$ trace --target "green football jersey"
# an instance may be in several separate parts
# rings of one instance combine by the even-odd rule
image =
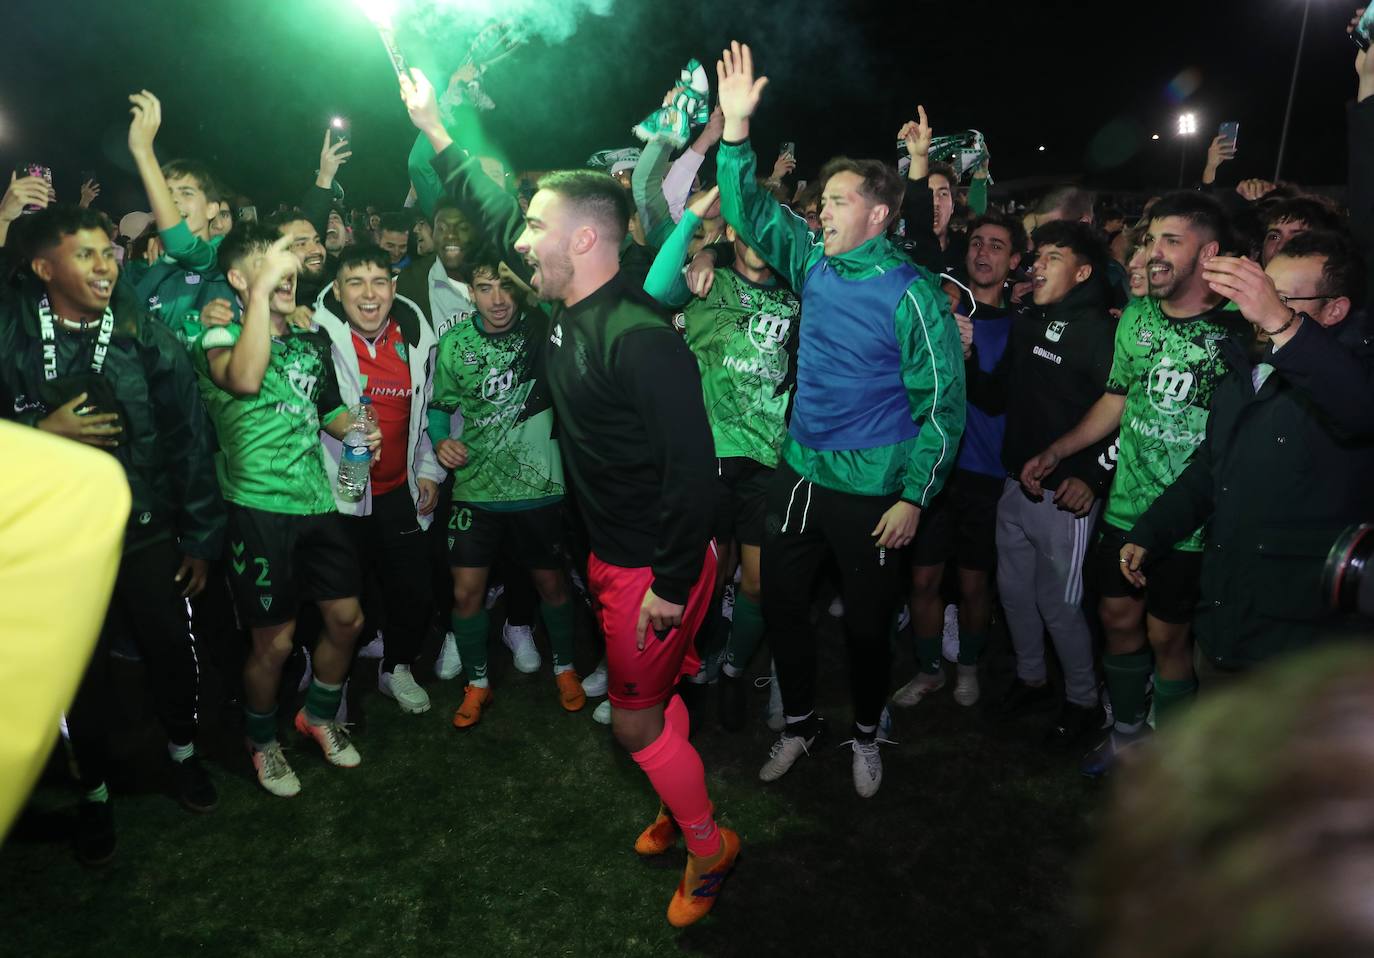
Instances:
[[[259,392],[253,396],[235,396],[217,386],[210,377],[206,351],[234,346],[243,328],[239,323],[207,329],[196,342],[192,353],[202,394],[217,433],[220,451],[216,458],[219,481],[225,500],[261,511],[301,515],[316,515],[335,511],[336,505],[324,463],[319,433],[322,425],[343,409],[327,334],[289,328],[285,336],[272,338],[271,357]]]
[[[453,499],[474,502],[507,503],[549,499],[564,494],[563,468],[553,429],[554,415],[549,390],[540,373],[539,352],[548,336],[548,319],[540,310],[523,312],[508,331],[494,336],[483,331],[479,314],[460,322],[445,333],[440,342],[430,406],[448,413],[461,409],[464,423],[461,441],[468,447],[468,464],[454,471]]]
[[[1219,348],[1223,340],[1237,333],[1246,334],[1249,325],[1234,311],[1219,307],[1190,320],[1175,320],[1164,315],[1156,299],[1134,299],[1120,319],[1116,334],[1113,366],[1106,385],[1106,391],[1126,396],[1120,431],[1120,453],[1104,516],[1106,523],[1127,532],[1155,500],[1182,473],[1205,436],[1208,413],[1216,386],[1229,370]],[[1202,547],[1201,528],[1174,546],[1182,551],[1199,551]]]
[[[744,457],[775,468],[787,427],[786,418],[794,378],[800,301],[785,285],[762,286],[750,282],[731,269],[718,269],[706,300],[693,298],[679,315],[688,346],[696,356],[701,374],[703,395],[718,458]]]

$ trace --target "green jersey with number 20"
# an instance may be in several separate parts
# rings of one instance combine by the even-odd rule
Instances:
[[[1126,396],[1120,431],[1120,453],[1104,516],[1106,523],[1128,532],[1159,495],[1179,477],[1205,436],[1209,408],[1217,384],[1230,371],[1220,350],[1223,339],[1248,330],[1248,325],[1234,309],[1218,307],[1191,319],[1179,320],[1165,316],[1156,299],[1134,299],[1121,317],[1116,334],[1113,366],[1106,385],[1107,392]],[[1203,545],[1201,528],[1174,546],[1181,551],[1200,551]]]

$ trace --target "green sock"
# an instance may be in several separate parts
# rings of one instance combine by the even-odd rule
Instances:
[[[566,601],[562,604],[556,606],[541,602],[540,610],[550,641],[552,651],[555,673],[568,669],[573,667],[575,619],[572,601]]]
[[[84,797],[84,800],[90,802],[107,802],[109,798],[107,783],[103,782],[97,787],[87,792]]]
[[[485,685],[487,678],[487,647],[489,627],[489,619],[485,609],[480,609],[473,618],[462,619],[455,613],[452,618],[452,626],[463,667],[471,684]]]
[[[919,671],[925,674],[932,675],[941,671],[940,667],[942,638],[939,634],[933,637],[915,637],[914,641],[915,655]]]
[[[733,626],[727,645],[726,665],[734,670],[732,674],[736,675],[746,669],[764,635],[764,622],[760,605],[741,592],[737,592],[734,608]]]
[[[274,707],[270,712],[262,714],[255,713],[245,707],[244,711],[247,736],[254,745],[259,747],[267,745],[275,741],[277,737],[277,711]]]
[[[1156,673],[1154,677],[1154,699],[1156,728],[1162,728],[1166,722],[1176,721],[1180,710],[1194,698],[1198,687],[1196,678],[1181,680],[1164,679]]]
[[[959,638],[958,663],[965,666],[976,665],[982,649],[985,645],[987,638],[986,633],[967,633],[961,632]]]
[[[324,683],[317,678],[312,678],[305,700],[305,711],[307,720],[313,724],[322,724],[333,720],[337,714],[342,695],[342,683],[335,685]]]
[[[1145,711],[1147,684],[1152,668],[1152,656],[1148,647],[1143,647],[1136,652],[1124,655],[1105,654],[1102,659],[1116,727],[1119,731],[1130,732],[1138,731],[1145,718]]]

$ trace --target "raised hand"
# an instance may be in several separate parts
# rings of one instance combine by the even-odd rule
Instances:
[[[205,327],[217,327],[228,326],[233,322],[234,316],[233,306],[226,298],[216,298],[209,301],[201,308],[199,316],[201,325]]]
[[[343,136],[331,142],[332,135],[330,130],[326,129],[321,153],[319,159],[319,169],[317,181],[317,185],[326,189],[330,188],[339,169],[352,155],[347,139]]]
[[[261,269],[255,285],[254,295],[270,296],[272,292],[284,279],[297,273],[299,269],[299,260],[289,247],[293,237],[283,236],[273,243],[264,256]]]
[[[712,207],[716,205],[716,214],[718,215],[719,209],[717,205],[719,198],[719,186],[714,186],[709,189],[698,191],[687,205],[687,209],[699,218],[703,220],[711,217]]]
[[[399,79],[401,96],[413,125],[422,132],[427,132],[437,127],[442,127],[435,90],[421,69],[411,67],[409,77],[403,75]]]
[[[768,81],[766,77],[755,78],[751,51],[749,47],[733,40],[729,49],[723,51],[722,59],[717,63],[718,86],[717,91],[718,102],[725,118],[724,135],[732,141],[743,139],[747,136],[749,119],[755,111]]]
[[[84,208],[88,208],[100,194],[101,188],[98,182],[93,179],[89,179],[82,184],[81,189],[79,205]]]
[[[956,312],[954,316],[958,330],[964,357],[966,360],[972,357],[973,337],[974,330],[972,320],[964,314]]]
[[[923,105],[918,105],[917,109],[918,119],[905,123],[899,132],[899,137],[905,141],[908,153],[913,158],[927,156],[933,137],[933,132]]]
[[[1358,50],[1355,60],[1355,68],[1359,82],[1357,101],[1361,102],[1374,95],[1374,57],[1370,57],[1367,50]],[[1355,15],[1351,20],[1346,32],[1353,34],[1366,9],[1362,7],[1355,11]]]
[[[128,135],[128,144],[131,152],[135,157],[151,154],[156,135],[160,127],[162,117],[161,104],[157,97],[148,90],[143,90],[128,97],[131,104],[130,113],[132,117]]]
[[[18,178],[11,172],[10,184],[0,202],[0,223],[10,224],[21,216],[25,207],[29,205],[44,207],[48,206],[54,198],[52,189],[45,178],[34,176]]]
[[[796,161],[794,157],[789,154],[783,153],[778,156],[773,167],[772,173],[769,179],[772,182],[780,182],[784,176],[791,174],[796,166]]]
[[[1293,310],[1282,302],[1273,282],[1266,272],[1254,261],[1239,257],[1215,256],[1202,266],[1202,275],[1212,290],[1235,303],[1245,318],[1262,332],[1271,333],[1286,325],[1293,316]]]
[[[719,142],[723,134],[724,124],[724,114],[718,103],[712,111],[708,120],[692,147],[700,154],[705,155],[706,151]]]
[[[1276,184],[1267,180],[1252,178],[1243,181],[1237,185],[1236,192],[1248,201],[1255,202],[1272,192],[1276,189]]]
[[[1209,145],[1207,163],[1202,178],[1202,182],[1207,185],[1211,185],[1215,180],[1216,172],[1221,164],[1234,158],[1238,154],[1235,142],[1218,134]]]

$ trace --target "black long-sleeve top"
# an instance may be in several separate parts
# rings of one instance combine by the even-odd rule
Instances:
[[[653,302],[618,276],[573,307],[555,306],[551,337],[545,345],[545,367],[557,414],[560,448],[577,493],[594,553],[605,562],[626,567],[653,567],[655,595],[683,605],[700,571],[710,537],[715,495],[714,446],[704,407],[697,363],[682,339],[661,316]]]

